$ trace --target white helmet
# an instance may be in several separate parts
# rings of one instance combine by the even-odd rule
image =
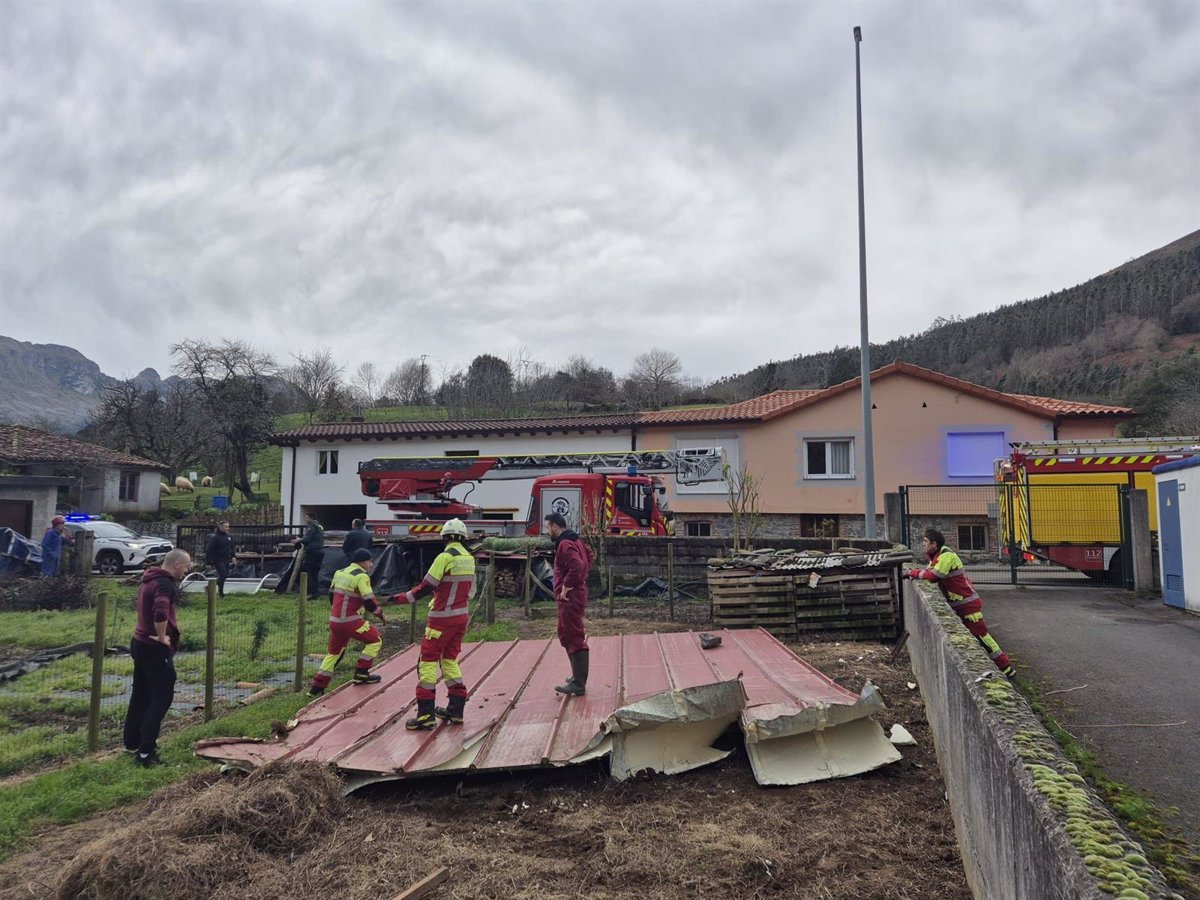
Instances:
[[[452,536],[457,536],[463,538],[467,538],[467,529],[463,522],[458,518],[454,518],[445,522],[440,531],[441,537]]]

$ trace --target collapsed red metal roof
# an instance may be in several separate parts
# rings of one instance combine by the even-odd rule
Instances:
[[[415,644],[376,667],[382,682],[367,686],[347,684],[302,709],[284,736],[275,740],[221,739],[198,742],[197,755],[248,769],[277,760],[320,761],[343,771],[352,789],[365,783],[456,770],[502,770],[570,764],[611,752],[613,775],[622,778],[642,770],[683,771],[727,756],[710,745],[732,722],[739,722],[761,783],[792,783],[856,773],[900,758],[869,716],[883,707],[873,687],[857,696],[832,682],[762,629],[712,632],[723,638],[720,646],[705,651],[692,632],[597,637],[591,639],[591,669],[586,696],[567,698],[552,689],[566,678],[566,658],[556,641],[536,640],[466,644],[459,660],[471,693],[464,726],[442,724],[434,731],[407,731],[403,722],[412,714],[419,648]],[[848,759],[828,759],[827,741],[813,742],[811,734],[860,720]],[[803,764],[788,756],[781,771],[778,751],[800,738],[812,745]],[[770,755],[755,751],[773,741]]]

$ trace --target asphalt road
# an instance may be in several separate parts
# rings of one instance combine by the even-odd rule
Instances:
[[[1177,807],[1180,815],[1174,821],[1192,840],[1200,841],[1200,617],[1166,606],[1158,599],[1110,589],[1029,587],[1020,589],[980,585],[985,617],[994,636],[1014,660],[1021,675],[1040,685],[1044,693],[1079,688],[1044,698],[1058,721],[1098,756],[1105,771],[1113,778],[1129,784],[1164,807]]]

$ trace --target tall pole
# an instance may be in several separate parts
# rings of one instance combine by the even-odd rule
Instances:
[[[859,249],[860,275],[860,338],[861,386],[864,444],[865,536],[869,540],[876,538],[875,486],[873,457],[872,404],[870,378],[870,361],[866,264],[865,218],[863,160],[861,81],[860,48],[862,37],[860,26],[855,26],[853,32],[855,41],[858,185]]]

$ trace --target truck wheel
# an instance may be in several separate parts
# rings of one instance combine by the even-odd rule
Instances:
[[[97,556],[96,561],[96,567],[101,574],[107,576],[118,576],[124,573],[124,567],[120,554],[114,551],[104,551]]]
[[[1108,583],[1116,585],[1124,585],[1124,564],[1122,551],[1118,550],[1111,558],[1108,565]]]

